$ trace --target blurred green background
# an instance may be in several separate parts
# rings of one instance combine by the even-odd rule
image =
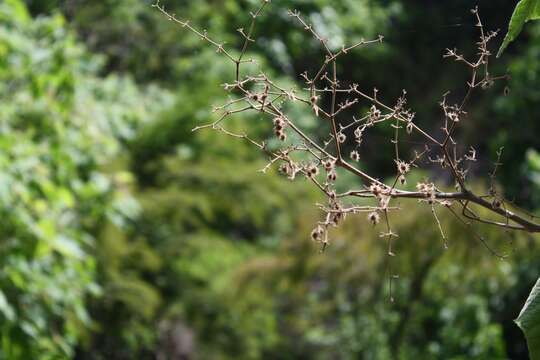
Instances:
[[[0,359],[527,359],[524,337],[513,322],[539,274],[540,250],[533,235],[476,227],[494,249],[511,254],[504,262],[493,256],[470,232],[448,215],[440,218],[451,242],[446,252],[429,210],[412,204],[393,221],[400,236],[392,269],[401,276],[395,283],[394,304],[388,300],[388,268],[385,244],[364,218],[350,217],[332,236],[331,246],[322,254],[308,236],[319,216],[314,204],[323,199],[303,178],[291,183],[275,171],[261,174],[266,158],[244,143],[210,131],[190,132],[195,125],[212,120],[211,108],[227,99],[219,85],[232,79],[233,68],[212,49],[159,14],[147,0],[0,0]],[[342,62],[341,76],[369,88],[376,86],[390,103],[407,88],[409,103],[424,126],[438,131],[441,115],[438,103],[446,90],[462,96],[467,75],[466,69],[442,58],[445,48],[456,48],[473,57],[477,31],[469,11],[477,3],[487,29],[505,29],[515,3],[501,0],[458,1],[382,0],[273,0],[255,30],[258,41],[248,52],[283,82],[300,84],[299,72],[316,70],[322,51],[286,14],[288,8],[298,9],[337,45],[384,34],[384,45],[350,53]],[[492,67],[492,74],[511,74],[511,80],[475,96],[468,110],[474,120],[464,123],[458,135],[463,144],[475,144],[481,159],[473,170],[478,188],[490,186],[485,180],[500,146],[505,146],[498,180],[507,197],[533,211],[540,207],[540,25],[528,24],[523,34]],[[162,2],[171,11],[238,49],[241,43],[234,30],[245,25],[258,0],[171,0]],[[362,165],[382,178],[393,172],[392,151],[379,150],[389,140],[381,129],[366,146]],[[445,182],[443,174],[415,173],[418,180],[429,175]],[[237,127],[257,117],[234,118]],[[317,124],[309,117],[301,120],[312,129]],[[348,179],[346,185],[358,187],[358,179]]]

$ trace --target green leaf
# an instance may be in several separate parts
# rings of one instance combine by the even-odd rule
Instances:
[[[0,313],[2,313],[8,320],[13,321],[15,317],[15,314],[13,308],[12,308],[3,292],[0,289]]]
[[[84,252],[75,240],[63,235],[58,235],[55,239],[52,245],[55,250],[67,257],[77,258],[80,259],[84,258],[85,254]]]
[[[530,14],[529,20],[533,20],[540,19],[540,1],[537,0],[536,6],[535,7],[531,15]]]
[[[521,328],[525,335],[529,351],[530,360],[540,360],[540,278],[539,278],[533,288],[524,306],[515,322]]]
[[[509,23],[508,31],[499,50],[498,49],[497,57],[499,57],[508,45],[511,42],[515,40],[520,33],[525,23],[530,20],[540,19],[540,0],[522,0],[518,2],[515,8]]]

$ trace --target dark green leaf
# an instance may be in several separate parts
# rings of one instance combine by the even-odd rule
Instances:
[[[522,330],[524,332],[529,350],[530,360],[536,360],[540,359],[540,278],[539,278],[532,290],[524,306],[515,322]]]

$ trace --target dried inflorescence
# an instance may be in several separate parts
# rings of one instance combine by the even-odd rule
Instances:
[[[281,141],[285,141],[287,138],[287,134],[286,136],[285,130],[287,123],[284,117],[279,116],[274,118],[273,122],[274,128],[274,133],[277,138]]]
[[[443,57],[453,59],[469,68],[470,78],[466,85],[466,94],[458,103],[448,104],[447,94],[443,95],[440,104],[443,115],[442,136],[432,134],[415,121],[416,115],[407,105],[406,91],[390,106],[379,99],[377,88],[370,91],[361,90],[357,84],[344,85],[337,77],[338,60],[354,49],[361,48],[382,42],[382,35],[373,40],[364,40],[333,52],[323,37],[296,11],[287,12],[309,35],[319,41],[326,55],[320,61],[320,68],[311,77],[308,72],[300,74],[306,85],[301,91],[282,87],[263,72],[256,74],[242,74],[243,65],[254,60],[243,60],[248,48],[253,41],[256,21],[270,1],[264,0],[253,14],[247,32],[241,27],[243,44],[237,56],[203,32],[197,30],[187,21],[180,20],[165,10],[158,1],[154,6],[169,19],[176,22],[207,42],[236,66],[233,82],[224,85],[225,90],[233,94],[234,99],[217,108],[222,114],[216,121],[193,129],[213,128],[229,136],[245,140],[254,145],[269,156],[269,162],[263,172],[275,164],[291,181],[300,172],[327,197],[327,205],[318,205],[325,215],[312,232],[311,237],[325,248],[329,242],[328,231],[342,222],[347,214],[366,212],[368,221],[375,225],[382,223],[385,229],[380,235],[388,241],[388,254],[393,255],[392,242],[398,235],[392,230],[390,212],[399,210],[399,206],[392,206],[396,199],[415,199],[430,207],[446,248],[447,240],[435,209],[436,205],[446,209],[468,227],[473,222],[485,223],[507,229],[540,232],[540,225],[529,215],[523,213],[499,193],[494,186],[495,174],[500,162],[502,150],[498,152],[495,168],[490,175],[491,185],[488,194],[475,194],[467,183],[468,166],[477,159],[477,151],[471,146],[459,146],[454,136],[457,128],[465,121],[471,121],[464,107],[477,89],[487,89],[506,76],[493,77],[489,71],[490,52],[487,45],[498,33],[485,31],[476,8],[472,10],[480,34],[475,60],[469,60],[455,49],[447,49]],[[369,154],[362,154],[361,146],[370,133],[370,129],[379,126],[390,126],[394,134],[389,140],[394,152],[395,178],[387,184],[353,164],[360,160],[369,161]],[[272,150],[267,141],[255,141],[246,133],[235,133],[222,126],[224,120],[234,114],[251,111],[267,115],[272,122],[274,137],[280,140],[280,148]],[[454,181],[456,190],[451,192],[441,190],[430,181],[419,182],[415,191],[405,190],[406,178],[412,167],[431,166],[436,165]],[[286,111],[286,102],[305,104],[305,111],[329,128],[328,136],[322,139],[304,130]],[[365,186],[361,189],[352,189],[340,193],[335,190],[339,172],[348,172],[358,177]],[[424,139],[422,150],[412,149],[412,156],[406,157],[403,153],[403,136],[415,136]],[[493,214],[492,218],[480,217],[472,206],[485,208]],[[349,116],[355,106],[368,108],[362,117]],[[345,147],[354,148],[350,153],[351,164],[343,155]],[[373,205],[366,205],[366,199],[373,198]],[[484,244],[484,239],[474,233]]]

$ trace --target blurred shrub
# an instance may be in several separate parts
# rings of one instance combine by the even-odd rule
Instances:
[[[530,168],[526,165],[531,159],[529,149],[540,149],[540,138],[536,135],[540,133],[540,122],[535,120],[540,116],[538,105],[540,98],[540,91],[537,85],[540,78],[540,46],[537,41],[532,41],[522,49],[523,55],[514,59],[508,67],[512,78],[509,84],[509,92],[507,96],[500,96],[493,113],[494,117],[489,117],[490,124],[485,126],[494,134],[490,143],[491,152],[499,147],[504,146],[503,159],[504,165],[501,169],[501,180],[507,189],[508,193],[532,209],[540,207],[540,201],[534,181],[529,175]],[[533,38],[537,40],[540,36],[540,26],[536,25],[528,28]],[[520,126],[510,126],[516,123]]]
[[[84,328],[92,325],[85,304],[85,296],[99,294],[99,286],[95,283],[94,234],[96,227],[106,219],[118,221],[129,211],[126,190],[121,188],[123,175],[105,172],[105,165],[121,151],[123,142],[132,137],[138,124],[159,109],[167,98],[166,94],[155,89],[141,92],[129,78],[111,77],[100,79],[94,75],[100,70],[100,59],[89,55],[66,28],[64,17],[57,15],[32,20],[21,0],[7,0],[0,3],[0,136],[0,267],[0,329],[3,357],[11,359],[46,358],[60,358],[73,356],[73,347],[79,340]]]
[[[522,300],[505,298],[521,281],[534,282],[538,254],[528,236],[517,235],[510,238],[504,233],[486,228],[477,229],[485,238],[490,247],[528,264],[527,276],[510,261],[499,261],[475,236],[471,229],[456,221],[450,213],[441,216],[450,241],[450,249],[445,251],[438,230],[433,227],[430,212],[418,208],[391,218],[400,235],[396,245],[396,257],[391,259],[386,256],[386,245],[378,236],[378,229],[371,226],[363,216],[348,219],[344,229],[334,234],[331,246],[321,255],[307,237],[311,225],[306,217],[305,222],[276,253],[253,256],[230,272],[228,281],[209,273],[210,282],[205,297],[201,297],[208,313],[208,306],[216,309],[217,320],[192,323],[199,337],[201,351],[209,357],[234,359],[239,352],[245,358],[384,359],[393,358],[506,359],[506,344],[526,346],[520,336],[510,337],[505,328],[511,326],[512,313],[507,310],[517,308]],[[395,304],[389,301],[388,275],[390,271],[400,277],[393,282]],[[203,315],[198,309],[203,305],[198,303],[186,317]],[[214,246],[199,244],[205,248],[200,253],[212,256]],[[211,329],[198,327],[203,324],[215,324]],[[227,287],[215,287],[218,282],[231,284]]]

